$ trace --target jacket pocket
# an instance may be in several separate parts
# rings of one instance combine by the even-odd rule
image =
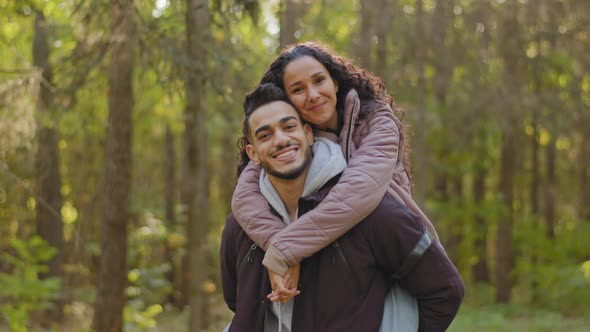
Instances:
[[[344,266],[350,275],[355,285],[356,293],[357,297],[362,297],[362,291],[360,282],[357,277],[343,252],[341,247],[338,241],[333,241],[332,246],[335,252],[335,256],[333,256],[333,263],[336,263],[336,261],[340,261]]]

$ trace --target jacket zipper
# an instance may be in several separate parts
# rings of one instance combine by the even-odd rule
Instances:
[[[355,109],[357,101],[356,98],[354,102],[355,104],[354,106],[353,104],[352,110],[350,116],[349,122],[347,135],[346,142],[346,153],[345,158],[348,163],[350,155],[349,148],[351,136],[351,130],[353,123],[354,107]]]
[[[354,273],[345,256],[337,240],[332,243],[333,248],[335,248],[336,252],[337,252],[340,259],[343,263],[353,279],[356,287],[357,295],[358,296],[362,295],[360,283],[358,279]]]
[[[257,244],[255,243],[253,243],[248,251],[248,252],[242,260],[238,269],[238,271],[240,271],[246,263],[253,263],[253,260],[251,256],[253,252],[257,249]]]

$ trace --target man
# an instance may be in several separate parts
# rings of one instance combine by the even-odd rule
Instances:
[[[230,213],[222,235],[221,252],[221,267],[224,296],[229,308],[235,312],[229,331],[274,331],[279,330],[296,332],[329,331],[378,331],[382,320],[385,296],[392,286],[392,276],[404,269],[409,256],[415,255],[417,246],[425,236],[425,229],[416,217],[405,206],[386,194],[379,206],[362,222],[332,244],[300,264],[299,293],[294,299],[283,304],[269,301],[268,294],[272,292],[266,270],[261,263],[264,254],[244,232]],[[338,180],[340,174],[346,165],[339,146],[325,139],[314,140],[311,128],[302,122],[297,112],[290,104],[281,89],[268,84],[259,87],[246,97],[245,108],[244,134],[248,142],[246,152],[252,161],[261,165],[263,169],[260,182],[261,191],[272,208],[287,224],[318,205]],[[444,331],[454,318],[463,297],[463,285],[457,271],[437,242],[421,251],[421,255],[399,280],[399,284],[417,299],[420,331]]]

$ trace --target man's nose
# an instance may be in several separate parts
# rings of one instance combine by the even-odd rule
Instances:
[[[274,139],[274,144],[277,146],[281,146],[286,145],[287,141],[288,143],[290,139],[289,137],[285,132],[281,131],[277,131],[275,134]]]

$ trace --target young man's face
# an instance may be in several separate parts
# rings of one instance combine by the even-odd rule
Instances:
[[[246,150],[251,160],[261,165],[268,174],[283,179],[295,179],[303,173],[311,161],[311,145],[313,141],[313,133],[309,125],[302,125],[298,114],[292,106],[282,101],[276,101],[264,105],[254,111],[249,117],[251,144],[247,145]]]

